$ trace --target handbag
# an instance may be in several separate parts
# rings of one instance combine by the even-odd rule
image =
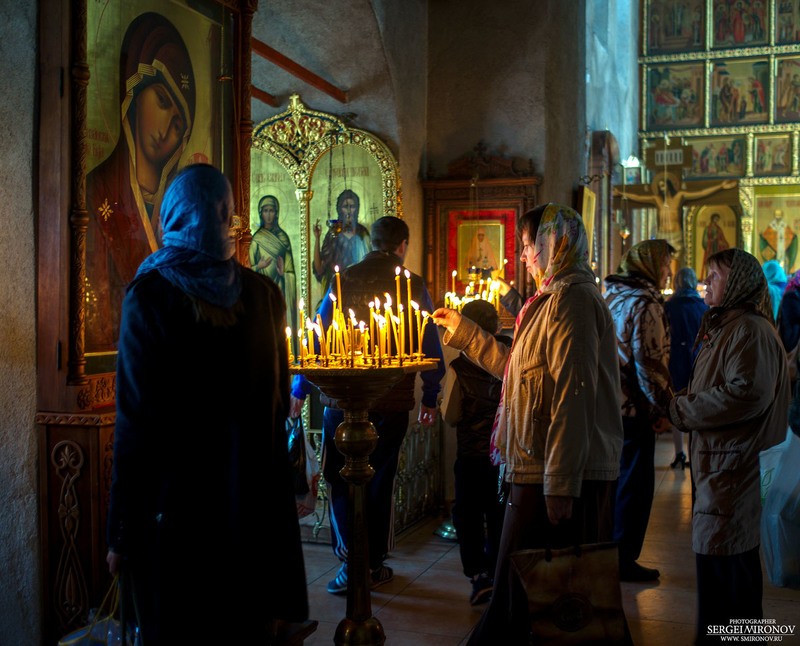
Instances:
[[[557,645],[626,643],[626,628],[619,579],[618,549],[615,542],[581,545],[563,549],[535,549],[521,550],[511,554],[512,567],[524,587],[528,600],[528,608],[532,643]]]
[[[58,642],[58,646],[125,646],[129,643],[124,638],[120,621],[115,616],[119,608],[120,593],[118,576],[115,576],[99,607],[95,611],[94,615],[90,623],[62,637]]]
[[[289,456],[293,474],[293,484],[296,500],[298,518],[306,517],[315,511],[316,507],[319,481],[321,476],[319,463],[314,448],[304,430],[301,416],[296,418],[286,418],[286,428]]]

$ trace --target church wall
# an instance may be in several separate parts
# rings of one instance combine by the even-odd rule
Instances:
[[[37,109],[35,103],[35,78],[37,29],[36,3],[14,3],[3,0],[0,24],[0,71],[4,90],[0,95],[0,140],[4,149],[0,159],[0,219],[2,226],[0,237],[0,394],[0,443],[3,463],[0,472],[0,490],[4,502],[0,506],[0,559],[3,574],[0,591],[0,644],[37,644],[40,638],[39,548],[37,502],[37,450],[34,420],[36,405],[35,286],[34,171],[34,147]]]
[[[556,0],[487,3],[480,0],[438,0],[430,4],[430,49],[428,110],[428,163],[433,175],[445,175],[448,162],[472,150],[478,141],[485,141],[491,154],[499,154],[524,161],[532,158],[537,174],[545,176],[540,195],[545,200],[572,203],[574,190],[584,167],[585,94],[582,74],[585,46],[583,34],[584,2],[560,2]]]

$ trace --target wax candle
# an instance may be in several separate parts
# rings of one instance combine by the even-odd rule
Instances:
[[[341,294],[341,284],[339,270],[339,266],[336,264],[334,268],[335,272],[336,284],[337,294],[336,294],[339,305],[342,303]]]
[[[398,318],[397,322],[398,334],[396,341],[398,345],[398,350],[399,364],[403,366],[405,346],[405,321],[403,304],[398,304]]]
[[[288,361],[291,364],[294,358],[292,352],[291,346],[292,336],[292,329],[288,325],[285,329],[286,337],[286,341]]]
[[[416,320],[416,329],[418,341],[418,353],[422,356],[422,347],[421,324],[421,316],[419,306],[415,301],[411,301],[411,306],[413,310]]]
[[[384,321],[383,317],[376,313],[376,320],[378,337],[377,342],[378,362],[378,366],[382,367],[383,348],[384,334]]]
[[[308,352],[307,339],[303,336],[301,347],[301,365],[304,365],[307,360],[308,356]]]
[[[375,305],[375,301],[370,301],[369,304],[370,313],[369,318],[369,337],[370,343],[374,344],[374,325],[375,311],[374,307]],[[374,347],[370,347],[369,355],[374,356]]]
[[[314,336],[313,324],[310,318],[305,321],[308,339],[308,351],[314,354]]]
[[[412,301],[412,293],[411,274],[409,270],[405,270],[404,274],[406,278],[407,288],[407,295],[408,301],[407,312],[408,322],[407,326],[408,348],[408,354],[413,355],[413,309],[410,305]]]
[[[398,311],[401,303],[401,296],[400,277],[401,267],[397,266],[395,272],[396,276],[395,280],[396,284],[396,304]]]
[[[425,329],[427,324],[430,317],[429,313],[426,311],[422,311],[422,316],[423,318],[421,331],[420,336],[421,339],[424,335]]]
[[[304,303],[304,299],[301,297],[298,302],[299,316],[298,320],[301,327],[303,326],[305,320]]]
[[[352,309],[349,309],[350,319],[350,362],[351,367],[355,367],[355,356],[356,342],[355,331],[357,326],[354,313]]]
[[[455,282],[455,281],[457,274],[457,270],[453,270],[451,274],[451,291],[454,295],[456,293]]]
[[[387,320],[387,347],[386,346],[387,354],[387,358],[391,356],[391,339],[396,337],[394,318],[392,308],[392,301],[391,297],[388,293],[384,293],[385,298],[384,307],[384,315]]]
[[[320,354],[322,354],[325,359],[326,363],[327,363],[329,352],[329,347],[327,342],[327,338],[320,314],[317,314],[316,318],[316,322],[315,329],[317,333],[320,343]]]

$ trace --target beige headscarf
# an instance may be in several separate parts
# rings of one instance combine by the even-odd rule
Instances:
[[[625,277],[637,277],[644,278],[658,288],[661,282],[662,268],[666,262],[676,250],[666,240],[656,239],[654,240],[645,240],[634,245],[622,258],[616,274]]]

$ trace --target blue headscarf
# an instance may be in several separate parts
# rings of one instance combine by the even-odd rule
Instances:
[[[230,308],[238,301],[241,290],[241,280],[239,266],[233,258],[235,246],[229,232],[233,203],[230,184],[222,173],[210,165],[196,164],[188,167],[176,176],[166,191],[160,208],[163,247],[145,259],[138,269],[137,277],[155,269],[168,281],[189,295],[219,307]]]

